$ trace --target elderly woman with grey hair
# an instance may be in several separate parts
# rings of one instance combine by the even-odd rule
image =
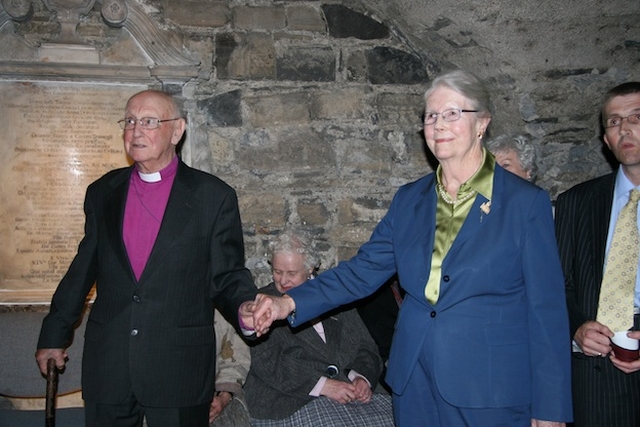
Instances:
[[[253,426],[379,426],[393,425],[393,416],[390,396],[372,393],[382,369],[382,362],[374,342],[356,311],[352,310],[333,312],[293,329],[286,324],[274,324],[272,332],[251,348],[252,362],[244,389]],[[300,231],[286,230],[277,236],[269,246],[273,282],[259,291],[278,296],[298,286],[314,275],[320,263],[319,258],[306,236]]]
[[[536,148],[532,145],[529,137],[523,134],[513,135],[507,135],[505,134],[486,141],[485,146],[494,156],[498,164],[505,169],[531,182],[535,182],[537,176],[536,153]]]
[[[275,319],[286,319],[293,328],[333,308],[372,294],[396,274],[405,294],[398,316],[385,379],[392,391],[396,427],[428,426],[433,427],[465,426],[482,427],[564,427],[571,419],[571,356],[568,346],[569,328],[562,269],[558,255],[549,196],[544,190],[496,166],[494,157],[483,146],[482,142],[491,120],[489,89],[477,76],[463,70],[454,70],[435,77],[424,95],[425,109],[423,128],[427,146],[439,163],[437,170],[399,188],[382,220],[355,256],[279,297],[259,294],[253,320],[258,335],[266,333]]]

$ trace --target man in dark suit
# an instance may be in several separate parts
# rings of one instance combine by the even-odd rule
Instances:
[[[185,121],[172,97],[160,91],[147,90],[130,97],[122,122],[125,151],[134,162],[133,166],[111,171],[88,187],[84,207],[86,216],[85,233],[73,262],[53,296],[50,312],[43,322],[36,357],[40,370],[45,372],[48,358],[53,358],[59,368],[63,368],[74,325],[81,315],[87,294],[95,282],[97,296],[90,311],[85,337],[82,384],[87,426],[141,426],[145,416],[149,426],[207,426],[209,409],[213,397],[215,368],[214,304],[237,329],[248,335],[253,324],[250,311],[256,292],[250,273],[244,266],[244,251],[241,224],[235,191],[218,178],[186,166],[176,155],[175,148],[185,132]]]
[[[605,143],[620,163],[619,169],[615,172],[578,185],[559,196],[556,208],[556,228],[562,264],[565,275],[567,301],[574,349],[572,360],[574,418],[576,427],[637,427],[640,423],[640,361],[626,362],[617,359],[610,345],[610,339],[616,331],[596,319],[606,256],[609,251],[614,227],[621,209],[629,200],[630,191],[640,186],[640,82],[630,82],[615,87],[606,94],[602,109],[602,116]],[[630,307],[639,306],[640,282],[636,276],[634,301],[624,301]],[[629,328],[633,325],[633,314],[625,321]],[[630,337],[640,338],[640,332],[629,332]]]

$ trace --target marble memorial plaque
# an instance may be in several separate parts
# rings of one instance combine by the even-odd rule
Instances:
[[[124,152],[122,140],[122,131],[116,122],[123,117],[125,103],[130,96],[147,87],[91,84],[28,82],[0,82],[0,89],[3,95],[0,99],[0,150],[0,304],[48,303],[57,285],[71,263],[84,232],[84,219],[83,202],[87,186],[109,170],[129,165],[129,161]]]

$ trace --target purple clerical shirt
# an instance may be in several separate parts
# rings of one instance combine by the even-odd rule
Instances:
[[[152,250],[159,231],[170,193],[175,177],[178,165],[178,158],[174,157],[170,164],[158,173],[150,174],[141,174],[135,167],[132,172],[126,202],[123,227],[123,238],[125,246],[136,280],[139,280]]]

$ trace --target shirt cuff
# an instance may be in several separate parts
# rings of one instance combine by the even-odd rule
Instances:
[[[244,322],[241,315],[239,313],[238,316],[238,320],[241,331],[244,336],[250,336],[254,334],[255,333],[255,329],[249,328]]]
[[[353,370],[349,370],[348,377],[352,382],[357,378],[361,378],[365,380],[371,389],[371,384],[368,379],[364,376],[358,373],[357,371]]]
[[[319,397],[322,390],[327,380],[327,378],[323,376],[322,375],[314,387],[309,393],[310,396]]]

